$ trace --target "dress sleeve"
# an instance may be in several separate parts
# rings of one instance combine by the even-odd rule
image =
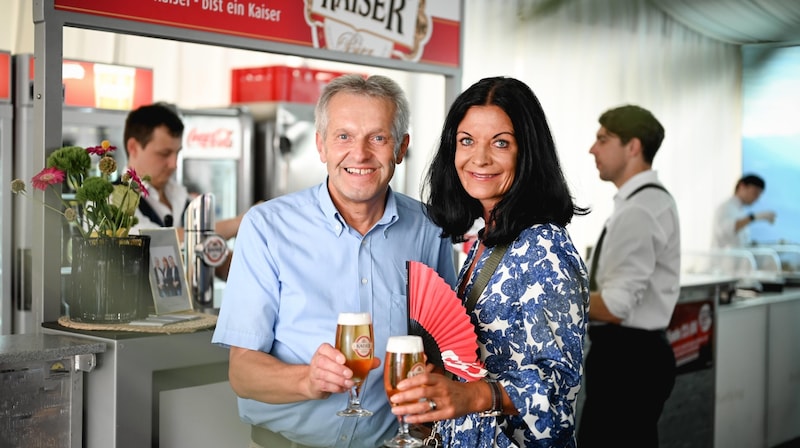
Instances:
[[[524,430],[526,445],[544,439],[550,441],[550,446],[567,446],[574,436],[575,416],[575,398],[580,388],[583,354],[583,338],[586,330],[588,299],[588,277],[585,266],[565,232],[542,232],[527,241],[517,241],[504,260],[503,265],[495,273],[494,286],[486,298],[480,318],[494,316],[492,322],[482,322],[489,332],[486,349],[489,355],[485,361],[490,372],[502,372],[497,377],[518,410],[519,415],[502,417],[500,425],[509,427],[511,433]]]

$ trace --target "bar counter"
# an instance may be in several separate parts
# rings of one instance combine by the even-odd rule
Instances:
[[[778,293],[762,293],[755,297],[743,299],[735,296],[730,304],[720,306],[717,313],[716,384],[714,425],[715,429],[714,446],[719,448],[736,446],[759,447],[772,447],[800,437],[800,287],[789,287]]]

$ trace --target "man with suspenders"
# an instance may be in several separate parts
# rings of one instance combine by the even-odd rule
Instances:
[[[675,379],[675,358],[665,332],[679,295],[680,257],[680,230],[676,203],[650,167],[664,137],[664,128],[649,111],[635,105],[627,105],[606,111],[599,117],[600,127],[590,153],[594,155],[600,178],[614,183],[618,189],[613,214],[608,218],[594,251],[590,267],[590,346],[586,360],[585,381],[585,400],[578,428],[578,446],[583,448],[617,446],[618,447],[658,447],[657,424],[665,402],[672,390]]]

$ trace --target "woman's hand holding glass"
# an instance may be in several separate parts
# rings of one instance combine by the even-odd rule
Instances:
[[[390,401],[393,395],[399,392],[397,385],[403,380],[426,372],[422,338],[418,336],[393,336],[388,339],[384,364],[384,386]],[[405,415],[399,416],[400,424],[397,435],[393,438],[384,442],[384,446],[393,448],[412,447],[422,446],[422,441],[410,435]],[[430,408],[435,409],[435,404]],[[392,402],[393,406],[397,404]]]

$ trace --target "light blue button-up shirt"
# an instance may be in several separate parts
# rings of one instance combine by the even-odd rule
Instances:
[[[332,203],[326,182],[309,189],[277,198],[254,207],[243,218],[235,244],[235,252],[212,342],[224,346],[234,346],[266,352],[289,364],[308,364],[319,345],[326,342],[334,346],[338,312],[370,312],[373,318],[375,355],[383,361],[388,336],[407,334],[406,260],[418,260],[434,268],[451,286],[455,284],[453,249],[449,240],[440,238],[441,231],[424,216],[422,203],[403,195],[389,191],[384,215],[365,236],[347,225]],[[335,394],[326,399],[284,404],[270,404],[239,398],[240,417],[247,423],[260,425],[302,445],[333,447],[376,447],[396,432],[397,420],[391,412],[383,385],[382,368],[371,371],[362,390],[362,406],[374,412],[373,416],[362,418],[337,417],[336,412],[345,408],[348,400],[347,394]]]

